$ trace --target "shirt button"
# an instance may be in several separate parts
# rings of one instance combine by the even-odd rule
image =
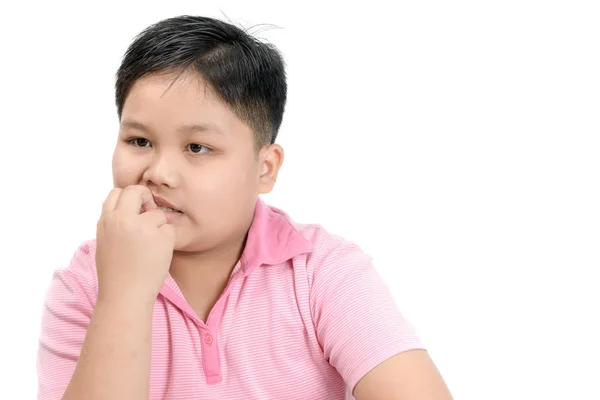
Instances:
[[[213,339],[211,335],[207,335],[205,338],[205,342],[210,345],[213,341]]]

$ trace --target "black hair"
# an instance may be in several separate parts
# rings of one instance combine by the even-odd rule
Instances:
[[[151,74],[175,72],[183,73],[191,71],[199,74],[222,101],[230,107],[233,112],[253,130],[257,147],[274,143],[283,118],[287,94],[287,87],[284,61],[279,51],[272,45],[258,40],[244,30],[231,24],[213,18],[198,16],[180,16],[163,20],[148,27],[137,36],[126,51],[116,75],[115,98],[119,120],[121,117],[124,103],[131,88],[138,79]]]

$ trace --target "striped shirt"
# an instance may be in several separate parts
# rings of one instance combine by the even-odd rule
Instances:
[[[150,399],[287,399],[350,399],[352,389],[365,374],[387,359],[403,351],[423,348],[411,324],[403,318],[386,286],[367,257],[357,245],[329,233],[319,225],[303,225],[293,222],[286,213],[259,200],[242,257],[233,270],[228,283],[204,324],[187,302],[172,277],[168,276],[155,302],[153,314],[150,389]],[[61,399],[75,368],[98,295],[98,283],[95,264],[95,240],[83,243],[76,251],[70,265],[55,272],[45,299],[37,363],[39,400]]]

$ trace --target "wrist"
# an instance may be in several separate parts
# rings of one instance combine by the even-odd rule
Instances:
[[[156,299],[156,295],[147,294],[131,291],[124,293],[113,293],[100,290],[98,296],[96,304],[104,308],[123,310],[125,311],[129,309],[140,311],[146,309],[152,310]]]

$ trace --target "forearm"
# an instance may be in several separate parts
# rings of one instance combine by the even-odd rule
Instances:
[[[93,400],[148,400],[149,394],[151,335],[153,302],[105,301],[99,300],[95,307],[87,332],[78,363],[70,383],[62,400],[88,399]]]

